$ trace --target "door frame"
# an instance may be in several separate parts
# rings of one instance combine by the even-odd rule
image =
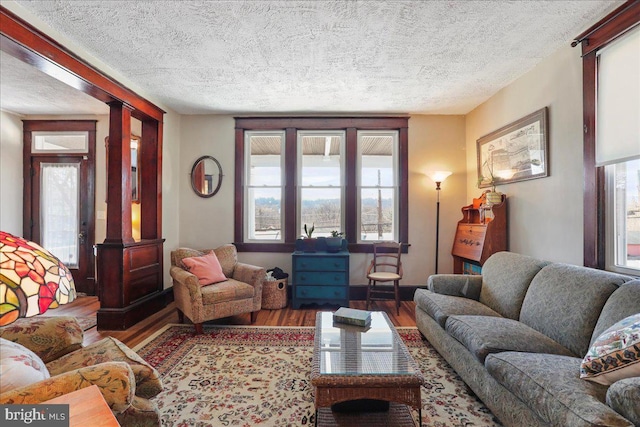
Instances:
[[[36,160],[70,158],[81,158],[86,157],[86,162],[81,179],[86,179],[87,188],[80,189],[87,222],[86,227],[86,243],[83,254],[79,254],[79,260],[86,260],[86,277],[75,278],[77,291],[96,296],[95,261],[93,247],[95,243],[95,186],[96,174],[95,169],[96,133],[96,120],[23,120],[23,235],[26,239],[35,241],[33,227],[40,222],[32,222],[32,216],[38,210],[34,205],[34,195],[32,191],[33,161]],[[53,132],[78,131],[88,132],[88,153],[32,153],[32,135],[33,131],[49,131]]]

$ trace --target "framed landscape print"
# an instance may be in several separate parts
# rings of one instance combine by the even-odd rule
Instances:
[[[497,185],[544,177],[548,176],[548,141],[547,118],[547,106],[489,134],[484,136],[477,140],[477,153],[478,185],[480,189]]]

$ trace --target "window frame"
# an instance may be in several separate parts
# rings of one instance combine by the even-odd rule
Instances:
[[[640,2],[635,1],[625,3],[605,17],[593,26],[575,38],[571,46],[581,45],[583,61],[583,109],[584,155],[583,159],[584,181],[584,223],[583,227],[584,235],[584,265],[592,268],[605,269],[607,265],[606,250],[607,246],[606,201],[607,194],[605,170],[605,166],[596,166],[595,156],[596,136],[597,56],[598,51],[617,39],[640,23]]]
[[[235,117],[235,158],[234,243],[240,252],[292,252],[295,247],[295,241],[299,237],[297,219],[298,194],[297,190],[298,176],[297,134],[299,130],[328,131],[344,131],[346,136],[344,155],[345,168],[344,231],[347,237],[349,251],[355,253],[364,253],[371,252],[372,243],[358,243],[357,238],[357,170],[357,130],[373,131],[378,130],[398,130],[398,240],[403,243],[403,252],[407,251],[408,239],[408,116],[401,117]],[[245,143],[245,131],[267,131],[278,130],[285,132],[285,144],[284,155],[286,159],[284,170],[285,175],[283,208],[285,221],[283,233],[285,242],[246,242],[244,220],[246,212],[245,191],[246,182],[245,169],[246,158]],[[287,218],[296,218],[296,221],[288,221]]]

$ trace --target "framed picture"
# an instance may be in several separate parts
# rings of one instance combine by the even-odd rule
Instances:
[[[477,155],[478,187],[483,188],[520,181],[544,177],[548,176],[548,141],[547,118],[547,106],[537,111],[491,133],[477,140]]]

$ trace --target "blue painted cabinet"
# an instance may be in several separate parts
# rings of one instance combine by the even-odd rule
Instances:
[[[324,251],[308,252],[297,250],[292,255],[292,307],[297,310],[303,304],[331,304],[349,307],[349,251],[343,250],[333,253]]]

